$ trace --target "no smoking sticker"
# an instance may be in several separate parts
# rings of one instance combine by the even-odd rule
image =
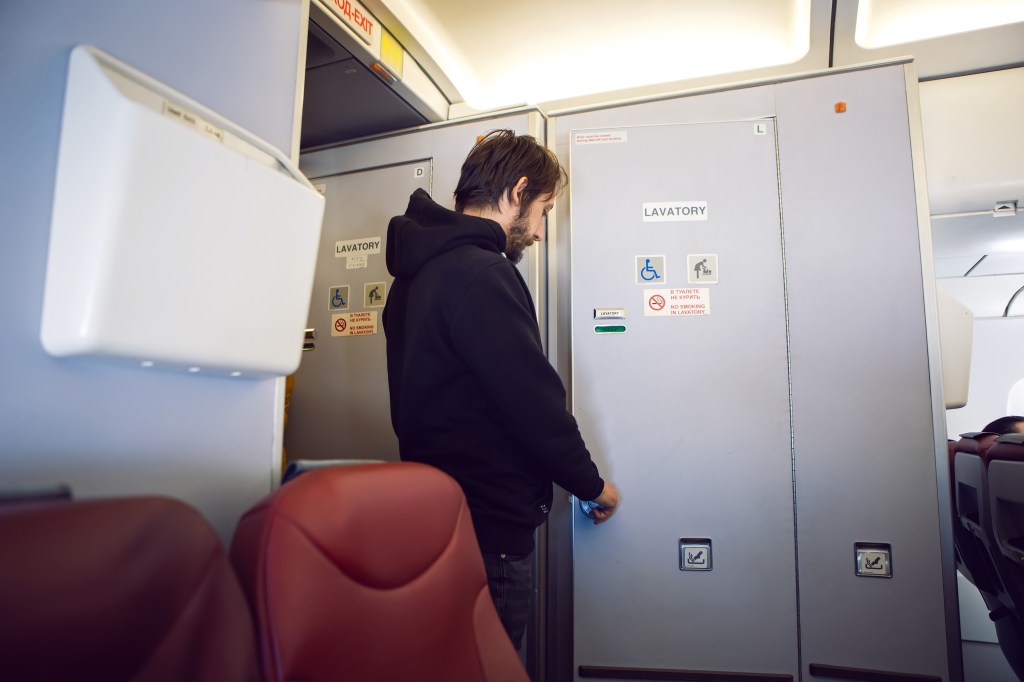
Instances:
[[[378,334],[378,314],[375,310],[371,312],[354,312],[332,315],[332,322],[331,336],[360,336]]]
[[[672,316],[676,317],[710,315],[710,290],[706,288],[688,288],[686,289],[648,289],[644,291],[644,316]]]

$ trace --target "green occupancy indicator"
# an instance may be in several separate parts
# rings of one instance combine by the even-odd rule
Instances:
[[[626,327],[623,325],[599,325],[594,328],[595,332],[599,334],[612,333],[623,333],[626,331]]]

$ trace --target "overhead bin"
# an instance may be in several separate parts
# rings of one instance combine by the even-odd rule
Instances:
[[[919,84],[930,210],[933,215],[982,211],[994,212],[997,206],[1009,205],[1014,199],[1024,207],[1024,138],[1019,133],[1021,112],[1024,107],[1024,67],[923,82]],[[1000,216],[1014,215],[1008,208]]]
[[[346,140],[444,120],[448,117],[449,102],[421,68],[378,20],[355,0],[311,0],[301,139],[302,149],[308,149]]]

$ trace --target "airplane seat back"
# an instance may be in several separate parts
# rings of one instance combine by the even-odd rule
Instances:
[[[255,613],[264,679],[279,682],[299,679],[310,682],[340,679],[484,682],[528,682],[528,677],[495,611],[466,501],[458,484],[438,469],[417,463],[395,462],[314,469],[288,482],[247,512],[238,523],[230,554]]]
[[[999,604],[998,597],[1003,588],[985,542],[974,530],[980,528],[983,458],[994,443],[997,434],[982,432],[963,433],[958,441],[949,441],[948,448],[952,494],[954,543],[959,560],[958,568],[980,592],[989,610],[997,608]],[[958,494],[962,491],[963,503],[958,503]],[[957,466],[959,456],[959,478]]]
[[[1024,434],[1014,433],[1000,436],[988,452],[988,497],[989,513],[992,520],[992,546],[998,553],[1000,573],[1007,573],[1004,580],[1019,611],[1024,612]]]
[[[968,432],[961,435],[955,446],[953,474],[955,507],[960,523],[980,539],[986,543],[989,535],[990,520],[988,511],[983,502],[986,498],[987,481],[986,476],[986,464],[989,451],[999,434],[986,432]]]
[[[34,501],[0,505],[0,614],[0,656],[3,679],[61,681],[148,682],[186,680],[197,682],[253,682],[259,678],[256,642],[251,613],[218,536],[198,511],[181,502],[160,496],[76,501]]]
[[[1000,596],[1001,605],[989,614],[994,623],[1000,646],[1012,668],[1020,679],[1024,680],[1024,433],[1000,435],[987,453],[987,506],[991,520],[990,552],[1004,590]]]

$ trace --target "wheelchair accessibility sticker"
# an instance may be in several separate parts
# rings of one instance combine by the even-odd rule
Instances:
[[[349,306],[349,285],[338,285],[330,288],[329,293],[329,310],[348,310]]]
[[[635,268],[636,276],[636,284],[643,285],[659,283],[664,283],[666,275],[665,266],[665,255],[653,255],[651,256],[636,256],[636,264]]]

